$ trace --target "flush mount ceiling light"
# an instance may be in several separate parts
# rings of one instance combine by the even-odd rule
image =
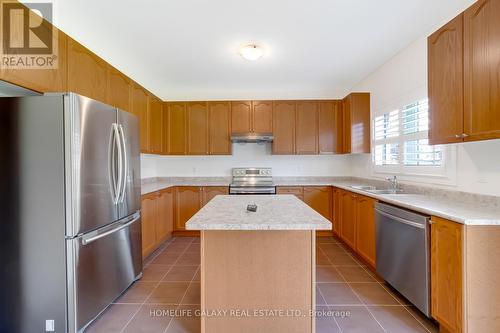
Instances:
[[[259,59],[264,55],[264,51],[263,48],[257,45],[253,44],[249,44],[241,47],[239,52],[241,56],[245,59],[250,61],[254,61]]]

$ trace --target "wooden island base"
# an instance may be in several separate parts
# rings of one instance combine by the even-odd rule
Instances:
[[[201,331],[207,333],[259,332],[307,333],[315,331],[315,319],[309,314],[315,311],[315,231],[307,230],[274,231],[266,230],[241,231],[237,230],[206,230],[201,232],[201,308],[202,312]],[[219,310],[226,311],[222,317]],[[213,316],[218,310],[220,315]],[[281,315],[277,310],[282,310]],[[300,316],[297,311],[301,311]]]

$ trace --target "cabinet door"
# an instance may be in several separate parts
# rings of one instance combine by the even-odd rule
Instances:
[[[340,212],[340,197],[341,193],[339,189],[335,188],[333,188],[332,193],[333,200],[332,209],[332,217],[333,229],[334,233],[338,236],[340,236],[340,221],[341,217]]]
[[[342,146],[342,152],[347,154],[351,153],[351,97],[347,95],[342,101],[342,117],[343,121],[342,128],[343,135]]]
[[[182,187],[176,187],[176,196],[175,201],[176,205],[175,230],[185,230],[185,224],[201,207],[202,202],[201,193],[202,192],[200,187],[195,187],[186,186]]]
[[[343,114],[344,118],[344,153],[370,153],[370,103],[370,93],[352,93],[344,99],[344,110]]]
[[[231,144],[230,137],[231,133],[230,129],[231,121],[231,107],[230,102],[208,102],[209,114],[209,127],[210,137],[209,142],[210,148],[209,150],[211,155],[231,155]]]
[[[356,225],[357,229],[356,236],[356,249],[358,254],[362,257],[374,268],[376,267],[376,253],[375,224],[375,206],[376,200],[363,196],[359,196],[356,205]]]
[[[296,186],[278,186],[277,189],[277,194],[289,194],[294,195],[300,199],[300,200],[304,201],[304,196],[303,187]]]
[[[298,101],[296,108],[296,154],[305,154],[309,155],[318,153],[318,101]]]
[[[273,132],[274,136],[273,147],[273,154],[291,155],[295,154],[295,123],[296,103],[293,101],[275,101],[273,105]]]
[[[429,108],[429,142],[432,144],[439,144],[459,142],[463,141],[462,134],[464,130],[463,125],[463,15],[460,15],[437,31],[428,38],[428,86]]]
[[[187,153],[190,155],[208,155],[209,151],[208,115],[207,102],[190,102],[186,103],[187,121],[187,142],[188,140]]]
[[[156,227],[156,241],[157,245],[158,245],[168,239],[172,236],[173,227],[174,207],[174,201],[173,188],[169,188],[160,192],[158,199],[158,217]]]
[[[318,131],[319,139],[318,146],[319,154],[332,154],[336,152],[336,146],[335,148],[336,139],[335,122],[336,124],[335,113],[335,101],[319,101],[318,122]]]
[[[68,54],[67,49],[67,35],[53,26],[53,40],[57,42],[57,50],[56,67],[53,69],[21,69],[0,67],[0,79],[28,89],[44,93],[45,92],[57,92],[68,91],[67,84],[67,58]],[[39,28],[46,29],[50,27],[47,25],[43,25]],[[29,15],[36,15],[31,10]],[[11,36],[11,38],[21,37],[20,33],[19,36]]]
[[[229,190],[228,187],[208,186],[210,187],[203,187],[202,204],[203,207],[205,205],[213,198],[218,195],[225,195],[229,194]]]
[[[463,301],[463,225],[432,216],[431,233],[431,284],[432,316],[443,326],[450,332],[462,332],[463,315],[462,311]]]
[[[68,37],[68,91],[74,92],[99,101],[106,103],[108,64],[99,57],[71,38]]]
[[[154,154],[159,154],[163,153],[163,122],[162,101],[154,97],[150,97],[149,110],[150,108],[149,127],[149,151]]]
[[[341,100],[335,100],[334,103],[334,115],[335,113],[334,122],[334,153],[340,154],[343,153],[344,136],[343,129],[343,105]]]
[[[150,122],[149,105],[149,96],[147,92],[140,86],[134,83],[132,90],[132,112],[139,118],[140,126],[140,142],[141,152],[148,153],[150,149],[149,144],[149,134],[150,130],[149,126]]]
[[[130,105],[131,101],[130,93],[131,91],[131,80],[126,76],[116,69],[111,66],[108,66],[107,98],[107,103],[111,105],[124,111],[132,112]]]
[[[499,18],[500,0],[480,0],[464,12],[464,115],[464,125],[466,137],[465,141],[500,138],[500,51],[499,47],[500,33],[500,22]]]
[[[318,187],[314,187],[306,186],[304,189],[304,200],[308,205],[330,221],[332,220],[332,192],[331,187],[327,186]]]
[[[186,119],[187,121],[186,112],[186,104],[181,102],[177,103],[167,103],[167,121],[168,127],[167,132],[168,138],[167,142],[168,146],[167,149],[167,153],[171,155],[185,155],[187,151],[186,136]]]
[[[340,233],[341,239],[353,249],[356,249],[356,219],[355,206],[357,196],[349,192],[344,191],[341,196],[341,216]]]
[[[273,113],[273,101],[254,101],[253,104],[252,127],[252,131],[256,133],[272,133],[273,129],[272,113]]]
[[[143,258],[153,252],[155,248],[157,243],[156,236],[156,228],[158,216],[158,207],[157,205],[158,193],[155,192],[142,196],[141,213],[142,244],[142,254]]]
[[[231,102],[231,120],[232,118],[231,127],[232,133],[248,133],[252,131],[252,126],[251,122],[252,114],[252,103],[249,101],[238,101],[236,102]]]

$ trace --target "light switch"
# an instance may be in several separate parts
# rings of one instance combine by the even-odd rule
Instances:
[[[45,331],[48,332],[54,332],[55,330],[55,321],[53,320],[46,320],[46,326]]]

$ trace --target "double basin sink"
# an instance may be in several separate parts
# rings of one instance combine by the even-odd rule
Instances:
[[[407,193],[400,189],[381,189],[374,186],[356,186],[352,185],[354,186],[350,186],[351,188],[364,191],[375,194],[405,194]]]

